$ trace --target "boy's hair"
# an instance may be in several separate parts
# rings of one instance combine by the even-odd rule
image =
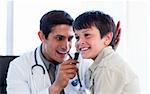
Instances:
[[[93,26],[94,26],[100,31],[101,37],[102,38],[107,34],[110,32],[114,33],[113,34],[113,37],[111,42],[112,43],[108,44],[114,48],[115,44],[114,40],[114,36],[116,31],[116,27],[114,22],[112,18],[111,16],[110,18],[110,16],[99,11],[89,11],[87,12],[86,12],[78,16],[75,20],[73,26],[73,30],[78,30],[90,28]]]
[[[46,40],[50,32],[51,33],[52,32],[52,28],[57,25],[65,24],[71,26],[73,25],[73,21],[74,21],[72,17],[66,12],[61,10],[54,10],[50,11],[42,16],[41,20],[40,21],[40,29],[43,33],[43,35],[44,33]]]

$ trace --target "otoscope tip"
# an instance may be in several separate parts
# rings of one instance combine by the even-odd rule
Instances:
[[[74,59],[77,60],[79,56],[79,52],[78,50],[75,54],[75,55]]]

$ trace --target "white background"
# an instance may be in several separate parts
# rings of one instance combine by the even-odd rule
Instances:
[[[15,1],[9,0],[0,0],[0,55],[20,55],[28,51],[35,49],[40,43],[40,41],[37,35],[37,33],[39,30],[39,21],[42,15],[51,10],[56,9],[60,9],[64,10],[70,14],[73,18],[77,17],[79,14],[88,10],[99,10],[109,14],[110,15],[114,18],[115,23],[120,20],[121,22],[121,26],[122,30],[121,39],[119,46],[117,49],[117,51],[128,63],[132,68],[138,75],[139,77],[142,94],[150,94],[150,88],[149,90],[150,84],[150,59],[149,61],[150,54],[150,50],[148,49],[150,46],[150,37],[149,39],[150,33],[150,4],[149,6],[150,1],[146,0],[145,1],[141,0],[133,1],[123,0],[125,1],[118,0],[116,1],[106,0],[54,0],[14,0]],[[72,48],[72,52],[74,52],[76,48]]]

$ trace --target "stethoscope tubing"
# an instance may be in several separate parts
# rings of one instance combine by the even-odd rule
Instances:
[[[38,65],[37,58],[37,54],[36,56],[37,52],[37,47],[34,52],[34,55],[35,63],[31,68],[32,75],[33,75],[33,71],[32,71],[35,67],[39,67],[42,68],[44,76],[45,74],[45,70],[43,66],[39,64]]]

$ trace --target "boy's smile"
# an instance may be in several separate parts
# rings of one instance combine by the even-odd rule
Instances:
[[[94,26],[91,26],[93,27],[87,29],[75,30],[75,36],[77,40],[76,42],[76,46],[77,50],[81,51],[81,53],[83,57],[84,58],[88,59],[90,58],[95,59],[95,58],[101,50],[105,47],[104,40],[103,38],[101,39],[100,31]]]

